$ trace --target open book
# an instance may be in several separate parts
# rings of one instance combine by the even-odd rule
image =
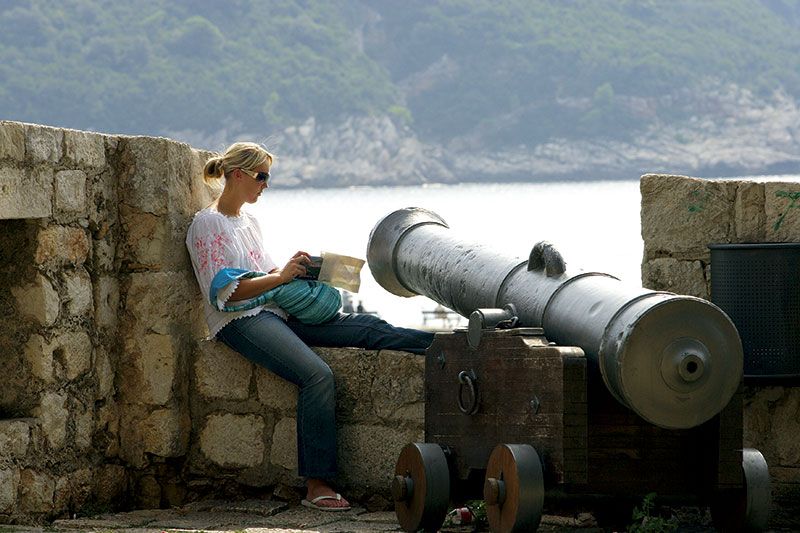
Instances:
[[[301,279],[316,280],[327,283],[335,287],[355,293],[359,292],[360,284],[360,272],[365,262],[363,259],[327,252],[322,252],[320,256],[311,256],[312,263],[306,266],[306,275],[298,278]]]

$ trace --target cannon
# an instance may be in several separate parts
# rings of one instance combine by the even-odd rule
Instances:
[[[757,450],[742,450],[742,347],[736,328],[722,310],[702,299],[628,285],[613,276],[596,272],[571,272],[555,246],[543,241],[536,244],[526,260],[503,256],[488,247],[453,237],[446,222],[432,211],[410,207],[388,214],[371,230],[367,252],[368,264],[377,282],[389,292],[404,297],[424,295],[470,319],[468,327],[437,335],[425,358],[425,443],[408,444],[399,455],[391,488],[400,525],[408,531],[435,530],[441,525],[448,503],[483,495],[492,531],[535,531],[546,500],[604,496],[618,498],[655,492],[662,496],[688,497],[711,505],[716,522],[764,528],[769,507],[769,479],[764,459]]]

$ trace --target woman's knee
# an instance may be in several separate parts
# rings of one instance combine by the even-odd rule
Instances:
[[[309,370],[304,377],[301,387],[309,387],[313,386],[322,387],[328,387],[333,388],[334,384],[334,375],[332,370],[327,363],[320,358],[310,366]]]

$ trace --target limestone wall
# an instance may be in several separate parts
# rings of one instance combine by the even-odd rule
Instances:
[[[183,240],[193,213],[212,200],[200,177],[206,154],[167,139],[105,135],[0,121],[0,390],[0,522],[34,521],[81,512],[87,506],[166,506],[194,498],[265,491],[280,483],[297,486],[294,434],[296,390],[217,343],[201,340],[206,336],[199,296]],[[341,486],[357,497],[379,489],[383,494],[401,444],[422,438],[422,358],[403,353],[350,350],[320,350],[335,371],[339,398]]]
[[[777,242],[799,242],[800,236],[800,205],[795,205],[800,193],[800,182],[757,182],[741,180],[711,181],[678,176],[650,174],[641,177],[641,214],[644,254],[642,266],[642,280],[645,287],[710,298],[710,243]],[[748,385],[745,389],[744,446],[758,448],[767,459],[772,480],[774,525],[797,526],[800,513],[800,392],[800,386],[775,386],[763,387]]]

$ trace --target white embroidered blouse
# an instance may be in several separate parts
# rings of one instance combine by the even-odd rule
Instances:
[[[191,259],[194,271],[202,293],[206,321],[212,338],[227,324],[237,318],[256,315],[262,310],[268,310],[286,319],[286,313],[275,304],[269,303],[263,306],[236,312],[220,312],[210,304],[210,286],[215,275],[224,268],[238,268],[256,271],[268,272],[277,266],[263,248],[262,235],[257,221],[250,213],[244,213],[236,217],[229,217],[217,211],[214,206],[209,206],[195,214],[194,218],[187,232],[186,243]],[[224,305],[238,286],[238,281],[233,281],[218,293],[217,302],[221,308]]]

